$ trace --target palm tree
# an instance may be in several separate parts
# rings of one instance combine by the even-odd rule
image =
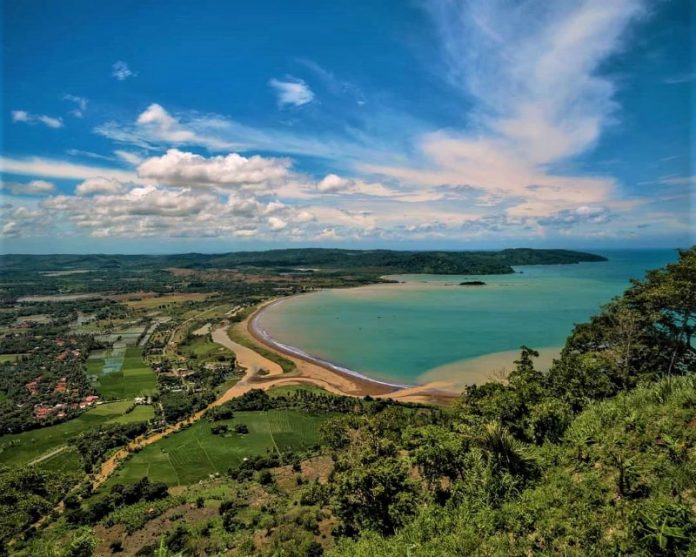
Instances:
[[[498,422],[491,422],[486,425],[479,439],[479,444],[490,456],[496,469],[505,470],[513,474],[524,475],[528,470],[528,464],[526,460],[519,450],[518,443],[510,433]]]

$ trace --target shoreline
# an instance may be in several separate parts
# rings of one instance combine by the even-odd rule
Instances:
[[[240,331],[253,341],[268,349],[293,361],[297,369],[296,373],[266,379],[260,378],[251,381],[260,388],[267,388],[284,385],[313,384],[335,393],[348,396],[386,398],[408,402],[447,405],[460,396],[460,392],[452,389],[450,383],[437,381],[419,385],[396,385],[380,381],[304,353],[300,350],[290,350],[280,343],[273,342],[269,334],[261,335],[255,325],[255,321],[261,311],[273,304],[281,302],[288,298],[281,298],[262,303],[247,318],[237,325]]]
[[[322,367],[336,373],[353,377],[359,380],[382,385],[396,389],[405,389],[417,386],[415,385],[392,383],[370,377],[362,373],[331,362],[308,353],[299,348],[281,343],[275,339],[264,329],[256,322],[262,311],[275,305],[279,305],[290,298],[286,297],[275,300],[256,309],[248,319],[247,328],[248,332],[259,342],[265,346],[287,356],[293,356],[308,362]]]

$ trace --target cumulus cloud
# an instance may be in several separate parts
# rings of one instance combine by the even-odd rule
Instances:
[[[32,236],[37,236],[39,231],[44,231],[46,223],[50,220],[50,216],[43,211],[34,207],[19,206],[15,206],[11,204],[4,204],[0,206],[0,223],[3,223],[0,229],[0,237],[7,238],[18,238]]]
[[[181,151],[177,149],[169,149],[162,157],[151,157],[142,162],[137,169],[138,175],[144,178],[151,178],[168,184],[191,185],[240,186],[247,184],[259,184],[284,178],[289,174],[290,161],[283,159],[267,158],[256,155],[248,158],[235,153],[224,156],[215,156],[207,158],[193,153]]]
[[[341,177],[335,174],[329,174],[316,184],[316,191],[322,194],[349,195],[360,195],[370,197],[385,198],[389,198],[407,202],[419,202],[439,200],[445,196],[441,193],[436,191],[410,191],[406,189],[390,187],[378,182],[371,182],[359,179]]]
[[[269,85],[274,89],[277,96],[278,104],[282,107],[288,105],[298,107],[309,103],[313,101],[315,96],[313,92],[303,80],[290,77],[285,80],[273,79],[269,80]]]
[[[44,195],[52,193],[57,189],[54,184],[50,182],[42,180],[33,180],[25,183],[15,182],[0,182],[0,190],[4,190],[8,191],[14,195]]]
[[[87,108],[88,102],[86,98],[69,94],[68,94],[63,97],[64,100],[72,102],[76,106],[69,113],[78,118],[82,118]]]
[[[128,79],[128,78],[138,76],[129,67],[127,63],[123,61],[116,61],[112,66],[112,76],[118,80],[121,81]]]
[[[288,223],[282,219],[278,217],[269,217],[268,222],[270,229],[276,231],[282,230],[287,227]]]
[[[564,210],[550,216],[541,218],[537,221],[540,225],[549,226],[555,226],[568,228],[580,224],[605,224],[609,222],[612,216],[610,211],[604,207],[581,206],[576,209],[570,210]]]
[[[317,192],[329,194],[360,194],[368,196],[381,197],[402,197],[405,195],[401,191],[387,187],[380,183],[373,182],[373,183],[362,180],[351,179],[339,176],[335,174],[329,174],[316,184]]]
[[[317,190],[321,193],[336,193],[348,190],[352,187],[352,182],[346,178],[342,178],[334,174],[329,174],[322,179],[317,185]]]
[[[94,177],[86,180],[76,186],[75,193],[82,196],[98,194],[114,194],[119,193],[124,190],[124,185],[119,181],[112,178],[100,177]]]
[[[147,127],[156,133],[156,135],[172,143],[183,143],[191,141],[196,137],[194,133],[181,127],[178,120],[172,116],[160,105],[155,103],[150,105],[145,111],[138,116],[136,123],[140,126]]]
[[[319,225],[310,207],[287,205],[272,195],[258,195],[254,192],[236,188],[230,192],[220,188],[195,188],[162,184],[139,184],[121,181],[112,177],[96,176],[84,180],[77,185],[73,194],[46,195],[39,201],[18,197],[0,206],[0,216],[5,230],[0,232],[7,238],[19,238],[37,235],[37,230],[52,229],[54,234],[86,234],[98,238],[180,237],[195,238],[222,238],[234,236],[239,238],[272,239],[282,233],[288,235],[290,227],[302,226],[301,238],[313,238],[318,232]],[[39,183],[30,183],[31,191],[53,193],[57,192]],[[20,185],[3,184],[3,190],[11,188],[18,194]],[[21,193],[27,193],[30,187],[22,184]],[[34,205],[16,207],[16,203]]]
[[[62,119],[45,115],[35,114],[22,110],[15,110],[11,112],[12,121],[16,123],[21,122],[31,124],[40,123],[51,128],[61,128],[63,125]]]

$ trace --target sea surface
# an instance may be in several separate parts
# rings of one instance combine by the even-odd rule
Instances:
[[[522,344],[541,351],[539,368],[547,368],[576,323],[584,322],[604,304],[623,292],[633,278],[641,279],[646,271],[676,260],[678,256],[675,250],[636,251],[592,251],[608,258],[608,262],[515,267],[516,274],[475,276],[429,275],[393,275],[401,284],[321,291],[286,299],[267,308],[257,318],[256,325],[280,343],[297,348],[308,354],[378,380],[407,385],[442,380],[459,386],[481,381],[509,369]],[[459,286],[465,280],[484,280],[486,286]]]

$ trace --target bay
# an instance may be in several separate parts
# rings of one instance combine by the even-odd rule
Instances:
[[[379,380],[400,384],[414,384],[445,379],[459,386],[482,381],[509,368],[522,344],[541,350],[540,368],[548,367],[576,323],[587,321],[605,303],[623,292],[632,278],[641,279],[648,269],[660,267],[678,258],[676,250],[634,250],[629,251],[592,251],[608,258],[607,262],[516,267],[516,274],[479,276],[409,275],[391,276],[400,284],[374,285],[350,289],[326,290],[287,299],[264,310],[257,319],[256,325],[280,343],[297,348],[310,355]],[[467,280],[484,280],[485,286],[461,286]]]

